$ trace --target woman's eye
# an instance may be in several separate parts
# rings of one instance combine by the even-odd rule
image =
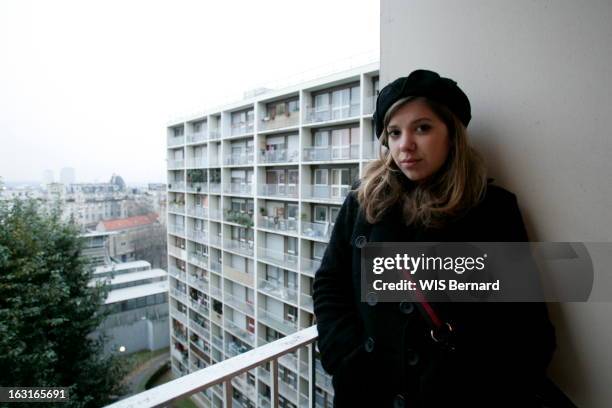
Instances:
[[[396,137],[398,136],[400,132],[397,130],[392,130],[388,132],[389,136],[392,137]]]
[[[420,133],[424,133],[428,132],[431,128],[431,126],[427,124],[422,124],[424,125],[419,125],[416,129],[416,131]]]

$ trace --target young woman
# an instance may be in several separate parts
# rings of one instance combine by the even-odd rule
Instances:
[[[468,143],[466,129],[471,117],[469,100],[455,82],[430,71],[418,70],[389,84],[380,92],[374,116],[376,131],[382,146],[379,158],[368,165],[363,176],[344,201],[320,267],[315,276],[313,298],[319,336],[318,345],[323,366],[333,377],[335,407],[535,407],[535,395],[555,348],[555,335],[544,303],[431,303],[431,310],[447,330],[436,339],[423,305],[408,302],[396,303],[377,302],[376,295],[360,302],[361,248],[368,242],[515,242],[528,240],[515,195],[487,182],[483,160]],[[452,348],[439,340],[452,337]]]

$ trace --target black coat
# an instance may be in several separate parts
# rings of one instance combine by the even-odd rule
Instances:
[[[313,291],[314,308],[319,336],[318,345],[323,367],[333,378],[335,407],[496,407],[500,406],[517,407],[529,406],[536,389],[543,378],[555,348],[555,334],[544,303],[437,303],[432,305],[444,321],[452,321],[455,328],[457,346],[455,352],[446,353],[431,340],[429,327],[415,306],[410,303],[360,303],[360,249],[365,242],[516,242],[528,240],[515,195],[501,188],[489,184],[484,199],[464,216],[437,230],[408,227],[403,224],[399,205],[388,211],[381,221],[373,225],[368,223],[360,210],[355,191],[351,191],[342,205],[320,267],[315,275]]]

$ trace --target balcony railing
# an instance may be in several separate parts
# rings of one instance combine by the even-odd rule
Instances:
[[[187,232],[187,237],[192,240],[202,243],[207,244],[208,231],[203,230],[189,229]]]
[[[193,309],[207,317],[209,313],[209,309],[205,304],[191,298],[190,301],[191,306]]]
[[[225,210],[224,215],[224,221],[236,223],[242,225],[246,227],[253,227],[253,218],[251,213],[246,212],[229,210]]]
[[[180,259],[184,259],[185,255],[185,250],[175,246],[171,245],[169,245],[168,248],[168,253],[173,256]]]
[[[320,200],[337,203],[342,203],[344,199],[348,194],[350,187],[349,185],[320,185],[302,184],[302,198],[307,199]]]
[[[216,220],[221,221],[222,219],[222,210],[218,209],[209,209],[208,214],[209,212],[209,218],[213,220]]]
[[[187,136],[187,143],[195,143],[207,140],[208,139],[208,135],[206,131],[199,131],[201,132],[196,132],[192,133]]]
[[[300,306],[312,313],[313,313],[313,300],[311,295],[306,295],[308,294],[301,293],[300,296]]]
[[[314,259],[301,257],[301,272],[309,276],[314,277],[314,276],[316,272],[319,268],[321,264],[321,262],[322,261]]]
[[[180,279],[184,281],[186,280],[186,272],[181,270],[177,267],[173,265],[170,265],[168,269],[169,274],[174,277]]]
[[[293,162],[297,162],[299,157],[299,152],[296,150],[289,151],[286,149],[281,149],[277,150],[260,150],[260,163],[278,163]]]
[[[237,326],[233,321],[227,319],[224,321],[226,329],[234,335],[243,341],[253,346],[255,344],[254,339],[254,334],[249,332],[248,331]]]
[[[253,133],[253,123],[242,123],[238,124],[235,124],[231,125],[231,136],[233,136],[247,134]]]
[[[297,302],[297,288],[292,288],[283,286],[280,282],[264,280],[261,280],[259,284],[259,290],[267,294],[275,296],[282,299],[295,303]]]
[[[341,145],[337,146],[333,145],[323,146],[303,147],[303,161],[307,162],[310,161],[324,161],[347,160],[359,159],[359,145]]]
[[[181,145],[184,143],[185,139],[183,136],[171,136],[173,137],[168,137],[167,142],[167,146],[170,147]]]
[[[206,327],[198,322],[192,319],[190,319],[190,324],[192,329],[197,333],[207,339],[210,335],[210,329]]]
[[[376,104],[377,96],[367,96],[365,98],[363,110],[363,114],[366,115],[373,114],[375,110]]]
[[[185,207],[184,203],[179,203],[171,202],[170,204],[169,202],[168,209],[169,211],[174,213],[183,214],[185,213]]]
[[[195,206],[188,206],[187,208],[186,206],[186,211],[187,215],[203,218],[208,218],[208,209],[207,207]]]
[[[276,264],[283,267],[297,268],[298,264],[298,256],[280,251],[278,251],[263,247],[258,247],[258,255],[260,259],[267,262]]]
[[[204,193],[208,191],[208,183],[206,182],[189,182],[186,187],[186,191],[190,192],[199,193]]]
[[[223,274],[224,276],[233,280],[245,286],[249,287],[253,287],[254,281],[253,274],[247,273],[234,268],[226,264],[223,268]]]
[[[189,157],[187,160],[187,168],[205,168],[209,167],[208,162],[206,157],[202,156],[196,156],[194,157]]]
[[[209,140],[218,139],[221,137],[221,132],[217,129],[211,129],[209,133]]]
[[[234,194],[251,195],[252,193],[252,184],[246,183],[230,183],[224,185],[224,193],[227,194]]]
[[[259,184],[259,189],[258,194],[262,196],[277,197],[298,198],[298,189],[296,184]]]
[[[216,272],[220,274],[222,270],[222,264],[218,262],[214,261],[211,261],[210,269],[214,272]]]
[[[252,303],[249,303],[245,300],[241,299],[230,293],[225,292],[223,298],[225,302],[232,307],[242,312],[243,313],[254,317],[254,308]]]
[[[184,236],[185,231],[183,225],[173,224],[168,224],[168,232],[172,234],[177,235]]]
[[[234,153],[228,156],[226,156],[224,161],[225,165],[252,165],[254,162],[254,155],[253,150],[239,153]]]
[[[223,249],[230,250],[237,252],[240,254],[248,256],[253,256],[254,252],[253,247],[253,241],[240,241],[232,239],[223,239]]]
[[[221,183],[217,182],[210,182],[209,185],[209,192],[212,193],[221,193]]]
[[[259,227],[271,230],[288,232],[297,234],[297,220],[293,219],[280,218],[271,216],[260,216],[258,221]]]
[[[109,406],[113,408],[159,407],[168,405],[172,401],[186,397],[219,384],[224,384],[226,395],[233,395],[232,390],[233,386],[232,379],[255,368],[270,362],[273,378],[278,378],[278,359],[284,355],[314,342],[317,338],[316,325],[308,328],[255,349],[238,354],[232,358],[207,367],[195,372],[120,401]],[[271,384],[271,407],[278,407],[278,401],[280,384],[272,380]],[[312,369],[311,383],[315,383],[317,370]],[[233,401],[225,401],[225,407],[231,407]],[[315,406],[314,397],[310,401],[311,408]],[[308,347],[309,352],[312,358],[312,347]]]
[[[174,288],[170,288],[170,293],[177,299],[185,303],[188,303],[187,294]]]
[[[190,252],[188,255],[188,261],[193,264],[205,269],[206,268],[208,267],[208,257],[205,255],[200,253],[194,252]]]
[[[332,225],[328,222],[322,223],[314,223],[310,222],[302,221],[301,226],[302,235],[311,238],[319,239],[328,241],[330,237],[332,229]]]
[[[180,192],[185,191],[185,182],[183,181],[170,181],[168,185],[168,190],[171,191],[178,191]]]
[[[357,101],[352,101],[349,105],[338,106],[338,107],[330,105],[324,105],[312,107],[307,107],[306,112],[305,123],[315,123],[328,121],[345,119],[360,116],[360,103]]]
[[[264,131],[296,126],[299,124],[299,111],[293,112],[288,115],[283,114],[275,116],[275,118],[266,120],[266,118],[262,119],[259,124],[259,131]]]
[[[170,160],[169,158],[168,163],[168,169],[179,169],[184,167],[184,160],[180,159],[181,160]]]
[[[287,320],[282,317],[272,313],[260,307],[258,313],[260,322],[282,333],[287,334],[294,333],[297,329],[297,323],[289,320]]]
[[[209,282],[206,278],[195,275],[190,274],[188,278],[188,283],[197,288],[201,291],[206,293],[208,290],[208,286]]]
[[[371,141],[373,142],[368,142],[364,143],[364,149],[363,153],[364,159],[375,159],[379,157],[380,143],[376,141]]]

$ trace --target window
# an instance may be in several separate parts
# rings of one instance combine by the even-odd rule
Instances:
[[[299,110],[299,102],[296,98],[296,100],[292,100],[288,102],[288,111],[289,113],[294,112],[298,112]]]
[[[325,147],[329,146],[329,131],[318,131],[315,133],[314,142],[314,146],[317,147]]]
[[[314,207],[314,221],[317,222],[327,222],[327,207],[318,205]]]
[[[322,259],[326,248],[326,244],[318,242],[314,242],[313,245],[313,258],[318,260]]]
[[[332,207],[330,210],[330,214],[331,224],[333,225],[336,221],[340,208],[336,207]]]
[[[328,169],[316,169],[315,172],[315,185],[328,185]]]

